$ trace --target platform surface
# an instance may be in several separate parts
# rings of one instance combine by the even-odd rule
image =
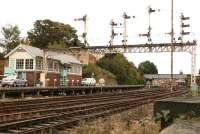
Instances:
[[[199,134],[200,132],[200,122],[198,121],[179,121],[172,124],[172,125],[166,128],[159,133],[160,134]]]
[[[161,100],[159,100],[157,101],[164,102],[170,102],[168,101],[172,102],[176,102],[187,103],[200,103],[200,97],[172,97],[174,98],[169,98]]]
[[[200,97],[172,97],[174,98],[169,98],[161,100],[156,101],[154,105],[154,115],[156,115],[156,113],[160,113],[164,110],[169,110],[172,115],[173,116],[177,116],[181,114],[189,113],[190,112],[195,113],[195,115],[200,115]]]

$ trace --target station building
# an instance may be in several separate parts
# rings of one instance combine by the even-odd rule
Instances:
[[[39,48],[27,45],[23,45],[21,44],[14,49],[6,55],[5,56],[8,60],[8,64],[5,68],[4,71],[4,75],[9,76],[7,75],[17,74],[19,78],[27,79],[28,81],[29,86],[33,86],[37,84],[38,82],[47,87],[48,86],[54,86],[79,85],[82,75],[82,65],[80,61],[75,57],[71,55],[70,55],[66,52],[58,52],[50,50],[47,49],[43,50]]]

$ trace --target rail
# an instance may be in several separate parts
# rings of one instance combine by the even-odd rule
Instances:
[[[30,104],[30,100],[10,101],[6,102],[2,102],[0,108],[1,112],[0,113],[0,132],[11,133],[40,133],[44,130],[50,130],[56,128],[64,128],[69,127],[75,125],[81,120],[85,120],[110,115],[110,114],[122,111],[129,109],[134,108],[140,105],[151,103],[156,100],[173,96],[177,96],[185,93],[187,91],[182,89],[174,90],[172,94],[169,89],[159,88],[155,88],[153,89],[145,89],[133,90],[126,92],[118,93],[100,94],[96,94],[80,96],[69,96],[53,98],[33,99]]]
[[[106,92],[114,92],[118,91],[119,92],[123,91],[140,89],[146,87],[143,85],[119,85],[115,86],[75,86],[57,87],[20,87],[2,88],[0,89],[0,93],[1,99],[5,99],[5,98],[10,96],[11,94],[12,98],[14,94],[14,97],[23,98],[26,96],[24,95],[30,95],[31,93],[32,97],[34,95],[39,96],[44,95],[42,96],[48,95],[46,96],[52,95],[50,96],[56,95],[60,95],[60,94],[64,95],[68,95],[85,94],[101,93]]]

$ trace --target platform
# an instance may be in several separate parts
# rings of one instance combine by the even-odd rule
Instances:
[[[170,98],[161,100],[155,102],[154,107],[154,115],[156,115],[156,113],[161,113],[162,110],[170,110],[171,115],[174,117],[176,117],[180,115],[181,114],[190,113],[194,113],[196,115],[200,115],[200,97],[172,97],[174,98]]]

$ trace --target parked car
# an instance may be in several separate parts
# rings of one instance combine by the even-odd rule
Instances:
[[[82,78],[81,85],[86,86],[95,86],[96,84],[96,80],[93,78],[84,78],[83,80]]]
[[[9,86],[15,87],[18,86],[28,86],[28,84],[27,80],[23,79],[17,77],[17,75],[11,75],[13,76],[8,76],[2,79],[1,83],[2,87]]]

